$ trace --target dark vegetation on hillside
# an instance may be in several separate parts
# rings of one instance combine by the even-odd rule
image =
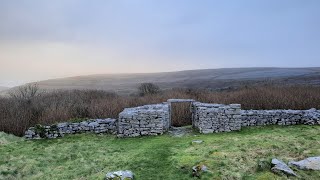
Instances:
[[[262,67],[258,68],[233,68],[211,69],[188,70],[172,72],[152,73],[115,74],[106,74],[82,76],[54,79],[36,82],[40,88],[49,91],[53,91],[57,89],[70,90],[76,89],[81,90],[87,89],[96,90],[115,91],[120,95],[125,95],[136,94],[137,86],[142,82],[151,82],[156,84],[163,90],[169,90],[173,88],[186,88],[209,89],[218,91],[232,89],[238,89],[246,85],[249,86],[276,85],[305,85],[320,86],[320,67],[300,68],[283,68]],[[12,89],[0,93],[4,94]]]
[[[114,93],[97,90],[79,90],[50,92],[48,93],[38,92],[35,86],[34,87],[22,88],[18,91],[14,92],[10,97],[0,97],[0,130],[9,133],[21,136],[27,128],[36,124],[52,124],[57,122],[61,122],[76,118],[117,118],[118,114],[125,108],[148,104],[164,102],[170,98],[191,98],[202,102],[227,104],[232,103],[238,103],[242,104],[242,109],[306,109],[315,108],[320,109],[320,87],[306,86],[297,86],[285,87],[273,86],[251,87],[246,87],[233,91],[224,91],[220,92],[205,90],[179,89],[175,89],[149,94],[145,94],[142,96],[120,96]],[[183,125],[189,113],[186,109],[187,105],[177,106],[174,114],[175,118],[182,121],[176,121],[178,125]]]

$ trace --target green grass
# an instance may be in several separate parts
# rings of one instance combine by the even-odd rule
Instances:
[[[320,156],[320,126],[300,126],[279,127],[273,126],[263,127],[245,128],[238,132],[202,135],[190,135],[180,138],[167,135],[152,137],[130,138],[120,139],[110,135],[79,134],[67,136],[61,139],[27,141],[7,135],[10,140],[2,140],[7,143],[0,144],[0,179],[60,179],[103,179],[107,172],[118,170],[133,170],[136,179],[145,180],[150,179],[154,180],[159,179],[173,180],[180,179],[198,179],[192,177],[192,165],[205,164],[211,172],[201,174],[201,179],[287,179],[287,177],[273,174],[270,170],[270,160],[274,157],[280,158],[286,162],[312,156]],[[303,171],[295,169],[300,179],[320,179],[320,171]],[[204,140],[203,144],[191,144],[192,140]],[[3,133],[0,138],[5,139]]]

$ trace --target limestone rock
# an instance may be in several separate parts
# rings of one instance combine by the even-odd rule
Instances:
[[[106,174],[106,180],[133,180],[134,176],[134,175],[131,171],[127,170],[123,171],[120,171],[110,172]]]
[[[199,144],[203,143],[203,140],[194,140],[193,139],[192,144]]]
[[[208,170],[207,166],[203,165],[196,165],[198,166],[193,166],[192,169],[194,178],[195,177],[200,177],[200,173],[203,172],[208,172]]]
[[[289,165],[291,165],[295,166],[300,169],[305,170],[320,170],[320,156],[316,157],[310,157],[300,161],[294,162],[296,161],[293,161],[289,162]]]
[[[272,166],[271,170],[276,173],[282,172],[288,175],[297,176],[293,171],[292,169],[287,166],[287,164],[286,164],[282,161],[274,158],[271,163],[273,167]]]

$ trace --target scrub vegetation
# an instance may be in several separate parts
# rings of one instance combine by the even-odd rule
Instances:
[[[164,102],[171,98],[179,98],[194,99],[201,102],[229,104],[232,103],[238,103],[242,105],[242,109],[308,109],[313,108],[320,109],[320,87],[310,86],[278,86],[244,87],[238,90],[226,91],[216,91],[193,89],[176,89],[160,91],[156,85],[150,85],[150,83],[141,84],[140,95],[126,96],[121,96],[114,93],[98,90],[72,90],[68,91],[42,92],[34,85],[23,87],[16,91],[11,93],[11,97],[0,97],[0,131],[22,136],[27,128],[37,124],[50,125],[58,122],[73,121],[78,119],[93,118],[117,118],[119,114],[124,108],[156,103]],[[188,104],[183,104],[174,108],[174,121],[176,126],[182,126],[189,123],[189,115]]]
[[[201,174],[200,179],[296,179],[283,175],[276,175],[270,171],[271,158],[275,157],[287,162],[291,160],[298,160],[312,156],[320,155],[320,126],[312,126],[298,125],[285,127],[273,126],[245,128],[239,132],[212,134],[207,135],[195,133],[180,137],[173,137],[168,134],[162,136],[119,139],[111,135],[80,134],[67,136],[61,139],[28,141],[21,138],[13,138],[9,135],[1,134],[1,143],[8,137],[10,143],[0,144],[0,179],[26,179],[30,180],[35,179],[102,179],[107,172],[127,169],[133,171],[137,180],[177,179],[198,179],[192,176],[192,167],[196,165],[206,165],[210,171]],[[320,171],[303,171],[292,168],[299,175],[298,179],[320,179]],[[205,142],[198,144],[192,143],[193,140],[202,140]]]

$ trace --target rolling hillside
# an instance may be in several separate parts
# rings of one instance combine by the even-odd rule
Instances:
[[[235,88],[246,85],[257,85],[269,83],[285,85],[303,84],[312,85],[320,85],[320,68],[315,68],[235,68],[215,69],[193,70],[181,71],[173,72],[153,73],[127,74],[106,74],[81,76],[47,80],[38,82],[38,84],[41,88],[49,90],[58,89],[98,89],[116,92],[122,94],[129,94],[134,92],[139,84],[145,82],[152,82],[158,85],[163,89],[174,88],[208,88],[217,90]]]
[[[0,86],[0,91],[3,91],[9,89],[8,87]]]

